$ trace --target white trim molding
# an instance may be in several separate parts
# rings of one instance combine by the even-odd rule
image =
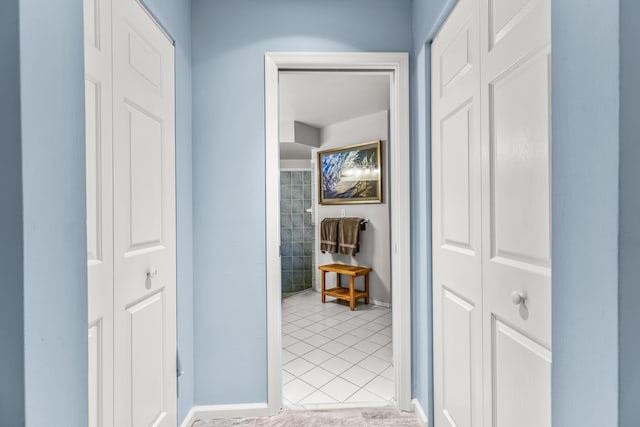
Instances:
[[[371,299],[370,302],[371,303],[374,305],[386,308],[391,308],[392,306],[393,305],[389,302],[385,302]]]
[[[303,53],[265,53],[265,62],[266,204],[267,317],[268,347],[268,405],[270,414],[276,414],[282,407],[281,350],[281,272],[279,252],[280,241],[279,194],[278,76],[281,70],[344,70],[370,72],[387,72],[391,74],[390,143],[390,178],[392,297],[393,347],[395,375],[395,395],[399,408],[408,411],[412,409],[411,396],[411,310],[410,195],[410,144],[409,121],[409,64],[408,53],[379,53],[359,52]]]
[[[196,420],[195,419],[195,408],[197,407],[191,407],[191,408],[180,425],[180,427],[191,427]]]
[[[204,421],[220,419],[255,417],[265,416],[269,414],[268,405],[265,403],[254,403],[250,404],[237,404],[219,405],[197,406],[192,407],[182,423],[179,427],[191,427],[197,421]]]
[[[429,425],[428,418],[425,412],[420,403],[417,399],[413,399],[412,402],[417,419],[421,426],[422,427],[428,427]]]

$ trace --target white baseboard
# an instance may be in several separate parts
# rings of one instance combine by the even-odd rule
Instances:
[[[292,405],[283,404],[283,410],[292,411],[317,410],[339,410],[343,409],[366,408],[381,408],[390,406],[390,402],[385,401],[383,402],[358,402],[352,403],[348,402],[334,403],[321,403],[315,404]]]
[[[414,408],[414,411],[419,422],[422,427],[428,427],[429,424],[427,416],[422,407],[420,403],[417,399],[412,399],[412,404]]]
[[[195,413],[194,411],[196,407],[192,407],[189,411],[180,425],[180,427],[191,427],[195,421],[194,417]]]
[[[192,407],[182,423],[180,427],[191,427],[195,421],[221,419],[252,417],[256,417],[268,415],[268,407],[267,403],[253,403],[249,404],[208,405]]]
[[[374,300],[370,300],[371,303],[373,303],[373,305],[380,306],[387,308],[391,308],[391,303],[387,302],[385,302]]]

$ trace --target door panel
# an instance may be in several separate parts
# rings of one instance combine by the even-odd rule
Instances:
[[[482,7],[487,11],[481,15],[482,111],[483,266],[484,384],[484,413],[486,426],[550,426],[551,322],[551,284],[550,169],[550,0],[510,1],[485,0]]]
[[[156,118],[128,104],[128,125],[129,131],[128,148],[130,156],[129,161],[130,190],[129,194],[131,202],[130,245],[127,251],[128,256],[133,251],[144,249],[162,249],[163,208],[162,203],[163,186],[162,175],[162,123]]]
[[[494,375],[492,393],[495,397],[496,406],[492,425],[498,427],[534,427],[550,425],[549,421],[551,417],[551,403],[549,398],[551,367],[551,353],[547,348],[531,340],[528,336],[512,328],[493,317],[492,367]]]
[[[159,90],[161,89],[162,65],[162,60],[161,56],[144,37],[135,31],[135,29],[131,29],[129,40],[129,49],[130,55],[129,59],[131,68],[135,70],[153,86]]]
[[[491,208],[492,227],[491,234],[491,254],[493,261],[520,264],[522,268],[550,268],[550,204],[549,190],[550,186],[549,143],[549,56],[546,52],[511,69],[490,84],[489,114],[491,127],[490,142],[491,193],[494,199]]]
[[[456,85],[457,81],[466,75],[472,68],[471,59],[470,44],[472,41],[468,26],[465,26],[454,38],[439,56],[440,70],[439,86],[441,87],[440,96],[443,97],[447,88]]]
[[[442,350],[443,354],[443,414],[451,426],[472,426],[472,384],[473,348],[472,334],[474,330],[473,320],[475,307],[445,288],[443,292],[443,300],[442,304],[443,318],[442,324],[443,342]]]
[[[442,239],[443,245],[456,247],[470,251],[473,257],[473,248],[471,244],[471,201],[469,165],[471,118],[470,104],[463,104],[459,110],[455,111],[441,122],[441,159],[442,171],[441,175],[442,193]]]
[[[83,18],[84,28],[85,54],[92,55],[105,55],[104,58],[110,61],[111,33],[111,0],[84,0],[83,5],[83,9],[84,13]]]
[[[89,427],[113,427],[113,208],[112,169],[112,129],[111,20],[111,0],[84,0],[85,70],[86,184],[87,224],[88,300],[89,385],[88,389]]]
[[[550,110],[550,0],[460,0],[432,44],[432,133],[434,388],[435,426],[550,426],[551,321]]]
[[[440,89],[432,91],[432,124],[433,264],[434,392],[435,426],[481,426],[482,386],[482,334],[481,243],[480,158],[480,130],[479,126],[480,88],[479,40],[475,35],[478,31],[478,11],[475,0],[460,0],[432,45],[432,87]]]
[[[537,0],[491,0],[489,3],[488,15],[489,19],[489,31],[491,44],[489,45],[492,47],[502,39],[529,13]]]
[[[116,369],[123,374],[116,376],[115,423],[118,427],[158,426],[176,426],[176,333],[175,172],[174,50],[172,44],[135,0],[114,0],[113,11],[114,39],[114,93],[114,169],[118,171],[114,176],[114,229],[115,272],[114,281]]]
[[[85,80],[85,124],[86,146],[87,214],[87,253],[89,266],[98,265],[104,262],[104,221],[110,218],[104,218],[105,212],[100,208],[112,194],[105,194],[103,186],[103,167],[106,160],[102,157],[106,154],[103,149],[109,146],[103,141],[100,129],[102,110],[100,103],[102,96],[100,83],[87,76]]]
[[[110,408],[106,408],[102,399],[104,380],[104,362],[103,325],[101,319],[89,325],[88,336],[88,392],[89,400],[88,404],[89,420],[89,426],[104,426],[103,418],[105,410],[110,410]]]
[[[164,408],[163,396],[165,392],[163,379],[165,366],[168,361],[164,359],[163,354],[164,319],[166,315],[164,307],[163,293],[159,292],[128,308],[129,322],[131,333],[131,369],[132,387],[133,425],[138,426],[157,425],[167,414]]]

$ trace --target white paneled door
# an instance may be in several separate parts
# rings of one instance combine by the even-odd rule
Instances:
[[[89,427],[113,426],[113,218],[112,159],[112,123],[111,0],[84,0],[85,71],[86,176],[88,289],[88,331]]]
[[[115,377],[115,424],[119,427],[137,427],[141,426],[172,427],[176,425],[176,283],[175,148],[174,53],[172,44],[149,16],[135,0],[113,0],[113,39],[114,205],[114,272],[115,368],[118,373]]]
[[[481,4],[482,88],[482,103],[483,281],[483,309],[485,384],[484,400],[485,425],[499,427],[543,427],[551,425],[550,383],[551,379],[551,236],[550,79],[550,55],[551,43],[550,0],[482,0]]]
[[[550,427],[551,331],[550,121],[550,0],[460,0],[434,41],[432,48],[432,68],[433,262],[435,426]]]
[[[85,0],[87,171],[87,216],[89,271],[89,406],[90,426],[111,427],[173,427],[177,424],[176,403],[176,254],[174,46],[155,22],[136,0]]]
[[[432,74],[433,119],[432,123],[433,249],[434,400],[436,426],[465,426],[480,425],[482,416],[482,337],[481,216],[480,69],[479,21],[477,0],[460,0],[434,42],[432,52],[434,66]]]

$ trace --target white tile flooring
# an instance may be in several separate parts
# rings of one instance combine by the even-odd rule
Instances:
[[[372,305],[358,304],[355,311],[350,311],[348,305],[339,304],[332,298],[327,298],[327,303],[322,305],[320,294],[311,290],[306,290],[283,300],[282,309],[282,347],[284,404],[285,408],[308,409],[323,406],[341,405],[388,404],[394,400],[394,376],[392,364],[391,311],[387,308]]]

